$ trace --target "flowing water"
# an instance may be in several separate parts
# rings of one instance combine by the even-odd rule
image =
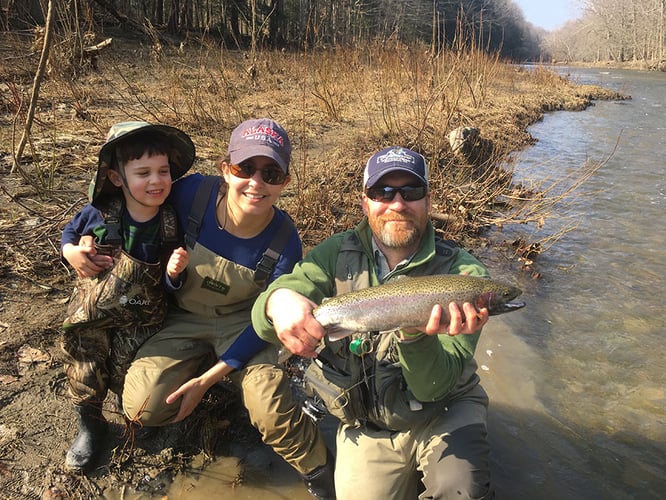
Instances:
[[[662,498],[666,489],[666,386],[664,284],[666,265],[665,234],[666,74],[590,69],[568,69],[572,80],[610,87],[632,96],[632,101],[600,102],[583,112],[554,112],[529,129],[538,142],[518,156],[514,166],[517,178],[551,180],[574,172],[587,161],[607,161],[584,186],[583,190],[566,201],[566,218],[551,218],[535,237],[553,234],[575,222],[576,229],[565,233],[536,262],[544,278],[535,281],[520,272],[507,276],[525,290],[526,308],[513,314],[493,318],[484,331],[477,353],[482,379],[491,399],[489,418],[493,473],[498,499],[637,499]],[[230,488],[238,466],[231,458],[216,462],[200,475],[180,479],[171,489],[169,498],[289,498],[293,500],[309,498],[296,474],[267,452],[264,473],[248,477],[242,486]]]
[[[629,101],[601,102],[583,112],[555,112],[529,129],[538,142],[520,155],[514,167],[517,178],[550,180],[563,176],[587,162],[607,160],[577,195],[567,200],[568,219],[547,221],[541,235],[575,222],[576,229],[565,234],[536,261],[544,277],[536,283],[523,283],[528,308],[487,325],[476,357],[489,369],[481,373],[491,398],[490,431],[493,444],[493,467],[499,498],[565,498],[596,499],[663,498],[666,487],[666,385],[664,287],[666,264],[666,185],[663,162],[666,157],[666,74],[571,69],[571,78],[582,83],[599,84],[632,96]]]

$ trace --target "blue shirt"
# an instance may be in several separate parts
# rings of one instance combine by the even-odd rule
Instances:
[[[283,211],[274,207],[275,215],[266,228],[259,234],[251,238],[239,238],[219,228],[217,217],[217,193],[213,192],[208,200],[197,239],[197,243],[218,255],[250,269],[255,269],[263,254],[269,246],[287,214]],[[205,177],[200,174],[191,174],[174,182],[169,200],[176,210],[183,232],[187,231],[188,219],[193,201],[197,194],[197,189]],[[268,344],[260,339],[250,323],[220,358],[235,369],[240,369],[257,353]],[[302,243],[295,228],[287,242],[272,273],[267,280],[268,284],[282,274],[291,272],[295,264],[302,259]]]
[[[160,237],[161,223],[160,214],[145,222],[138,222],[132,219],[128,211],[124,208],[121,214],[122,221],[121,225],[122,249],[135,258],[143,262],[154,263],[159,262],[161,244]],[[78,245],[81,237],[85,235],[96,236],[99,244],[107,244],[107,232],[102,213],[92,205],[88,204],[67,223],[63,230],[61,240],[61,248],[68,243]]]

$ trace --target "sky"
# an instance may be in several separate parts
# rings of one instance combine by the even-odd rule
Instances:
[[[580,0],[513,0],[522,10],[526,20],[534,25],[545,29],[551,31],[560,27],[568,21],[579,17],[580,13]]]

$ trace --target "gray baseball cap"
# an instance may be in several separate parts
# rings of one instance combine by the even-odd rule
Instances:
[[[236,165],[254,156],[264,156],[275,160],[287,175],[291,157],[291,144],[287,133],[276,121],[266,118],[248,120],[242,123],[233,130],[230,140],[228,151],[231,162]]]

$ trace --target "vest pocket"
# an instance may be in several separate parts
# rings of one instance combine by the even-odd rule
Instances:
[[[362,381],[357,380],[350,374],[344,373],[316,358],[307,369],[304,378],[307,391],[315,393],[323,402],[328,412],[348,425],[357,426],[366,419],[362,404],[363,400]]]

